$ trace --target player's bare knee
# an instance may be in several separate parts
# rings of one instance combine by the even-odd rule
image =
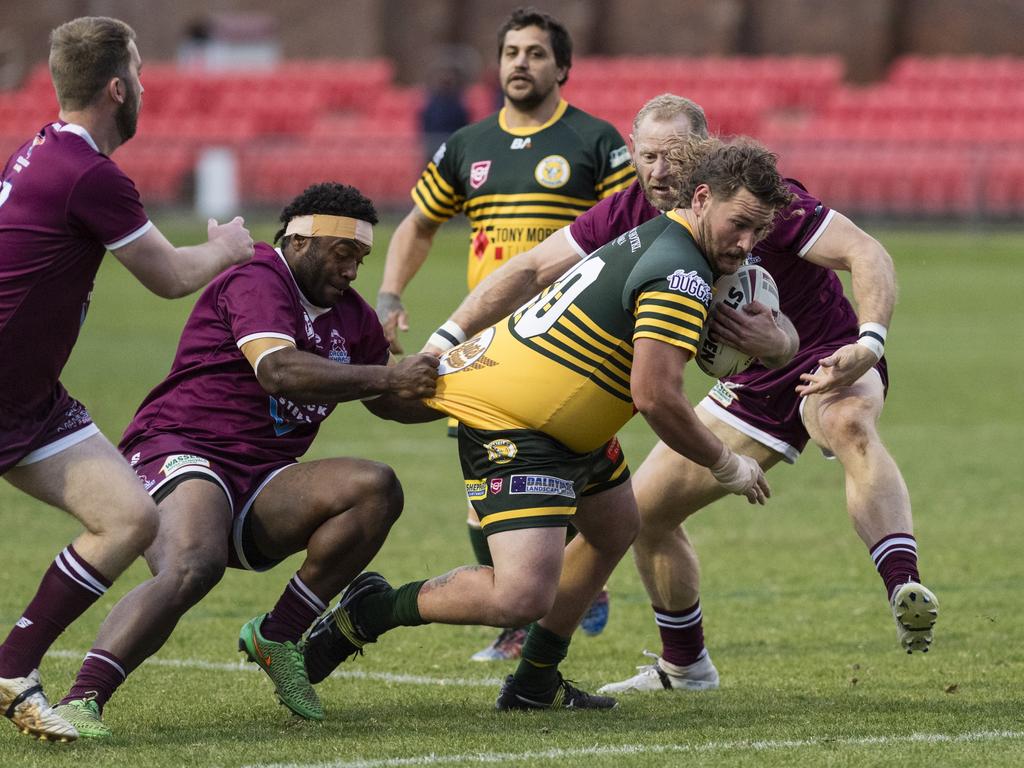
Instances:
[[[824,421],[823,426],[832,450],[841,458],[845,455],[850,456],[865,456],[872,442],[877,440],[877,433],[873,421],[867,413],[860,409],[850,409],[840,414],[835,414],[836,418],[831,418]]]
[[[404,493],[400,482],[392,467],[378,462],[366,462],[366,467],[362,470],[359,485],[359,504],[371,511],[374,518],[390,527],[400,517],[404,504]]]
[[[157,578],[166,585],[165,598],[169,604],[186,609],[200,600],[220,581],[226,571],[226,564],[222,559],[208,553],[199,551],[189,551],[177,555],[169,565],[162,569]]]
[[[500,614],[498,622],[501,626],[512,627],[518,627],[525,626],[540,619],[549,612],[554,604],[556,590],[532,589],[502,595],[497,606]]]
[[[112,543],[111,545],[124,552],[142,553],[153,543],[158,531],[159,519],[156,505],[149,496],[142,496],[137,503],[130,506],[113,507],[104,516],[99,526],[90,531]]]

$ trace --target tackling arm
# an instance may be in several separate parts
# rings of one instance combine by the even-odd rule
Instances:
[[[463,301],[449,319],[468,337],[493,324],[519,307],[542,289],[549,285],[579,260],[579,256],[569,241],[563,228],[551,234],[543,241],[529,250],[517,256],[484,279]],[[428,342],[423,351],[439,355],[444,349]]]
[[[208,221],[208,242],[199,245],[174,247],[155,226],[137,239],[113,252],[116,258],[149,290],[164,298],[178,298],[189,294],[203,286],[227,267],[247,261],[253,257],[254,244],[242,218],[237,218],[220,226],[213,218]]]
[[[723,443],[700,421],[683,393],[683,369],[691,354],[683,348],[651,339],[640,338],[635,341],[631,381],[631,394],[635,406],[663,442],[675,451],[698,464],[709,468],[717,481],[731,492],[745,495],[751,503],[764,503],[770,492],[762,470],[754,459],[736,454]]]

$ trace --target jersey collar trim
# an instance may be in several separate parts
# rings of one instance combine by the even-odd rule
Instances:
[[[331,311],[331,308],[327,308],[319,307],[313,304],[306,298],[294,277],[291,269],[280,248],[275,248],[276,252],[285,266],[292,281],[300,300],[300,303],[306,313],[312,320],[316,320],[322,315]]]
[[[99,153],[100,151],[97,145],[87,130],[83,126],[71,123],[67,123],[59,126],[56,130],[59,132],[69,132],[79,136],[87,142],[93,150]]]
[[[684,227],[695,241],[696,238],[692,228],[688,221],[674,210],[665,213],[668,218]]]
[[[513,128],[508,126],[506,118],[507,107],[504,107],[499,111],[498,118],[499,125],[502,130],[515,136],[529,136],[544,130],[552,125],[562,118],[569,106],[567,100],[561,99],[551,118],[543,124],[539,126],[534,126]]]

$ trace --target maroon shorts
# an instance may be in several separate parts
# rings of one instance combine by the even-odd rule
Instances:
[[[790,364],[781,369],[766,369],[759,366],[718,382],[700,402],[700,406],[731,426],[782,455],[785,461],[793,463],[805,447],[809,437],[801,416],[802,397],[795,393],[802,373],[814,371],[818,366],[818,361],[856,339],[851,339],[799,350]],[[888,387],[887,364],[884,357],[875,365],[887,393]]]
[[[217,454],[208,448],[174,434],[152,433],[121,446],[121,450],[148,492],[158,504],[186,479],[204,479],[220,487],[229,502],[232,514],[232,522],[229,545],[229,566],[257,571],[267,570],[280,561],[266,557],[254,546],[249,527],[249,512],[256,498],[269,481],[285,468],[297,463],[293,460],[281,460],[261,463]]]
[[[19,418],[17,422],[0,424],[0,476],[13,467],[32,464],[57,454],[99,432],[84,405],[75,399],[58,383],[45,407],[38,414],[25,418]]]

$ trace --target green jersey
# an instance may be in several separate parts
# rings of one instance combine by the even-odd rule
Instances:
[[[533,247],[604,198],[629,186],[635,177],[627,146],[618,131],[610,124],[561,101],[552,118],[542,126],[512,129],[506,125],[504,109],[453,134],[438,150],[411,192],[419,211],[438,224],[464,211],[472,227],[468,259],[467,280],[470,289],[514,255]]]
[[[677,346],[695,356],[712,293],[713,273],[684,219],[673,212],[636,227],[590,255],[517,312],[443,355],[436,395],[425,402],[473,428],[488,430],[527,429],[542,431],[578,453],[591,452],[606,442],[635,414],[629,388],[635,340],[648,338]]]

